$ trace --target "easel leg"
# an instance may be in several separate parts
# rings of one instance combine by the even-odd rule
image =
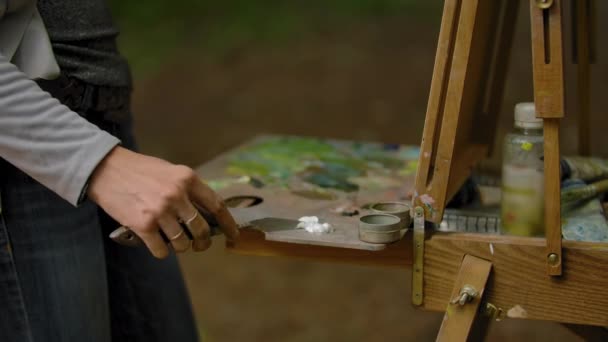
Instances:
[[[452,292],[451,300],[448,304],[440,330],[437,337],[437,341],[480,341],[484,339],[489,323],[485,318],[478,318],[479,309],[492,266],[491,262],[466,254],[461,264],[459,273]]]
[[[497,34],[497,18],[505,17],[505,23],[501,27],[499,35],[509,44],[511,17],[512,6],[507,1],[461,0],[446,0],[444,10],[428,104],[416,182],[415,205],[421,205],[425,210],[425,217],[428,222],[440,223],[445,204],[459,189],[468,177],[475,164],[487,155],[488,146],[495,140],[493,136],[488,137],[474,136],[475,131],[481,131],[476,126],[495,121],[496,115],[485,115],[479,114],[483,109],[486,87],[490,88],[489,92],[498,92],[502,84],[503,74],[506,70],[492,64],[492,57],[504,58],[502,51],[495,51]],[[489,70],[495,71],[491,86],[487,83]],[[482,115],[487,121],[480,121],[475,117]]]

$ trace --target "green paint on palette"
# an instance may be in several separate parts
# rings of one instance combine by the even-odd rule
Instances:
[[[336,200],[338,197],[333,193],[323,189],[300,189],[296,190],[291,190],[290,192],[298,196],[309,199],[316,200]]]
[[[363,175],[365,171],[357,168],[353,168],[351,164],[338,162],[337,159],[329,162],[324,162],[322,167],[316,167],[307,169],[301,176],[304,181],[318,186],[322,188],[328,188],[340,190],[346,192],[351,192],[356,191],[359,189],[358,185],[353,183],[348,180],[349,178]]]
[[[246,176],[235,178],[225,178],[211,179],[204,181],[212,190],[216,191],[224,189],[237,184],[246,184],[250,181],[250,177]]]
[[[403,169],[406,164],[407,157],[411,157],[414,152],[410,147],[405,155],[401,150],[387,150],[380,144],[338,142],[312,138],[296,137],[270,137],[252,146],[247,147],[237,152],[229,162],[227,172],[232,175],[257,177],[264,183],[271,185],[284,185],[294,178],[299,179],[324,189],[334,189],[347,192],[357,191],[359,186],[348,179],[365,177],[370,170],[396,173]]]
[[[256,178],[248,176],[242,176],[240,177],[226,178],[210,179],[205,182],[212,190],[217,191],[239,184],[249,184],[256,188],[261,188],[266,185],[260,180]]]
[[[403,176],[407,176],[415,174],[417,170],[418,166],[418,160],[411,160],[407,162],[406,167],[399,171],[399,174]]]
[[[359,189],[358,185],[345,180],[339,175],[333,175],[329,173],[315,173],[303,178],[303,180],[310,183],[318,186],[322,188],[330,188],[340,190],[346,192],[351,192],[356,191]]]
[[[381,175],[371,175],[373,176],[361,177],[355,177],[349,178],[349,181],[353,183],[358,185],[360,188],[364,188],[368,190],[375,191],[387,189],[392,188],[399,188],[402,184],[403,180],[395,177],[389,177]]]

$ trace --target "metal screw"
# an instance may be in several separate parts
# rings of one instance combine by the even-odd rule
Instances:
[[[541,9],[547,9],[551,7],[553,5],[554,1],[555,0],[536,0],[536,5]]]
[[[556,266],[558,265],[560,261],[559,259],[560,259],[558,255],[554,253],[550,253],[548,256],[548,263],[552,266]]]
[[[475,288],[470,285],[464,285],[460,292],[460,294],[453,299],[450,303],[453,304],[458,304],[462,306],[471,301],[475,298],[478,294]]]
[[[424,209],[421,207],[415,207],[414,211],[415,215],[416,218],[420,218],[423,217],[424,213]]]

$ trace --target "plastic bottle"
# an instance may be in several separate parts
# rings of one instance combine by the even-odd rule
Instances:
[[[526,236],[538,236],[544,234],[544,201],[543,141],[543,119],[536,118],[535,107],[534,103],[518,103],[515,108],[515,129],[505,137],[503,153],[502,178],[501,229],[504,234]]]

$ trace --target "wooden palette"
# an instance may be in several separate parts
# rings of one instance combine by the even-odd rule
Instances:
[[[296,195],[289,189],[279,185],[271,185],[257,188],[249,184],[241,184],[236,182],[215,190],[225,199],[247,196],[261,198],[262,202],[255,208],[274,217],[297,219],[303,216],[317,216],[323,222],[332,224],[333,232],[326,234],[312,234],[302,229],[298,230],[271,232],[265,234],[265,239],[269,241],[285,242],[295,244],[322,246],[373,251],[378,251],[386,248],[386,244],[377,244],[360,241],[358,237],[358,227],[359,217],[369,211],[364,209],[359,209],[359,215],[348,217],[335,212],[337,207],[354,205],[359,207],[382,201],[404,201],[409,202],[410,198],[402,197],[413,190],[414,174],[396,176],[395,186],[385,186],[379,189],[368,189],[362,188],[358,191],[350,193],[339,191],[332,192],[338,198],[329,200],[308,198]],[[228,175],[231,159],[241,151],[272,139],[281,139],[276,136],[261,136],[222,155],[201,167],[197,170],[202,178],[211,182],[215,179],[236,179],[240,176]],[[341,141],[341,144],[348,146],[348,142]]]

